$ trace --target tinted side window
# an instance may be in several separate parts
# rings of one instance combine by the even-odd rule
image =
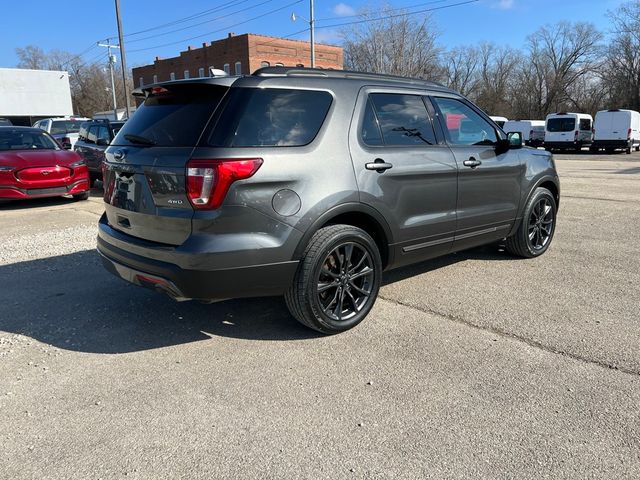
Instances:
[[[436,143],[434,132],[425,106],[421,96],[417,95],[376,93],[370,96],[382,133],[385,146],[432,145]]]
[[[456,145],[491,145],[496,143],[498,138],[495,130],[492,125],[470,107],[464,103],[456,99],[439,97],[433,97],[434,102],[439,110],[441,117],[445,123],[445,134],[449,143]]]
[[[99,126],[98,129],[97,134],[97,138],[106,140],[108,142],[110,141],[108,129],[106,126]]]
[[[371,146],[379,146],[383,144],[382,137],[379,124],[372,105],[371,101],[367,99],[367,104],[363,120],[361,133],[361,137],[364,143]]]
[[[87,136],[87,143],[96,143],[97,140],[98,126],[92,126],[91,128],[90,126]]]
[[[591,120],[589,119],[581,119],[579,123],[579,129],[582,130],[591,130]]]
[[[237,88],[230,91],[228,100],[208,140],[209,146],[230,147],[274,146],[301,146],[309,144],[315,138],[323,123],[332,102],[332,97],[328,92],[300,90]]]

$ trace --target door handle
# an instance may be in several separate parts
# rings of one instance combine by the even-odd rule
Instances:
[[[374,170],[379,173],[383,173],[384,171],[393,167],[392,163],[388,163],[383,160],[379,158],[378,158],[373,161],[375,162],[366,163],[364,167],[368,170]]]
[[[478,160],[477,161],[474,157],[470,157],[469,159],[464,161],[463,164],[464,166],[472,168],[472,169],[477,167],[482,164],[482,162]]]

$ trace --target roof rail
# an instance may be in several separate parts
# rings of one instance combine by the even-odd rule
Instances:
[[[253,73],[253,76],[266,77],[317,77],[336,78],[366,80],[382,80],[396,82],[442,87],[444,86],[439,83],[422,79],[412,78],[386,74],[382,74],[344,70],[322,69],[302,67],[290,67],[275,66],[271,67],[264,67],[257,70]]]

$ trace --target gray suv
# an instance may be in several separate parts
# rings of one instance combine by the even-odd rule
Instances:
[[[375,302],[384,271],[472,247],[504,240],[509,253],[524,257],[536,257],[547,251],[554,234],[560,187],[551,153],[523,147],[519,132],[506,135],[482,111],[460,95],[437,84],[419,80],[354,72],[275,67],[266,67],[249,76],[200,79],[155,84],[136,92],[144,101],[108,147],[103,168],[106,211],[99,223],[98,249],[108,270],[130,282],[163,292],[178,300],[209,301],[241,297],[284,295],[291,315],[307,326],[327,334],[348,330],[364,319]]]

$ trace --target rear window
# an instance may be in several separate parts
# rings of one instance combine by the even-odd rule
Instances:
[[[53,120],[51,130],[49,133],[53,135],[57,134],[78,133],[80,129],[83,122],[76,120]]]
[[[124,125],[118,133],[112,144],[117,145],[157,146],[174,147],[195,146],[202,132],[215,109],[224,95],[228,88],[217,85],[187,83],[166,86],[149,95],[135,113]]]
[[[589,119],[581,119],[579,122],[579,129],[582,130],[591,130],[591,120]]]
[[[238,88],[230,91],[225,107],[208,139],[208,146],[225,147],[290,146],[301,146],[309,144],[315,138],[323,123],[332,102],[332,96],[328,92],[303,90]]]
[[[570,117],[566,118],[554,118],[548,119],[546,125],[547,131],[552,132],[567,132],[575,130],[575,119]]]

